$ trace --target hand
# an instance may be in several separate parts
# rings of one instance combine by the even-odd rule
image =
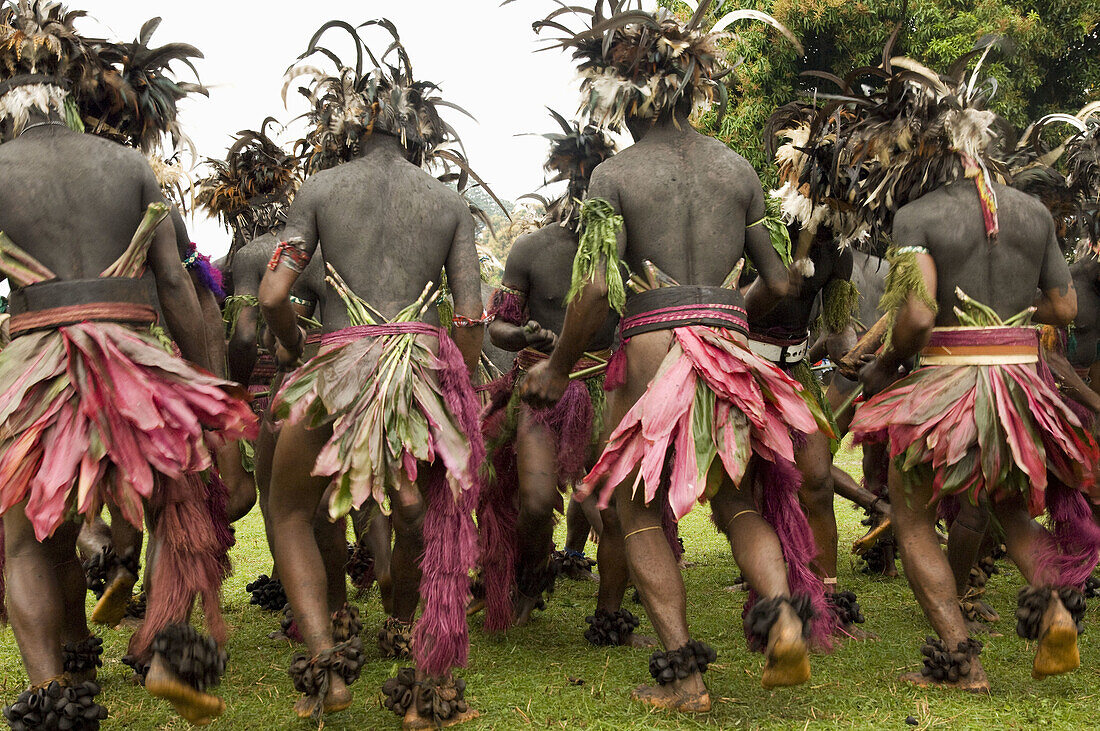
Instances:
[[[897,380],[902,374],[901,369],[895,365],[889,365],[880,358],[876,358],[862,367],[859,373],[859,380],[863,384],[865,397],[869,398],[884,390]]]
[[[277,344],[275,352],[275,358],[277,366],[280,370],[291,370],[301,365],[301,356],[304,349],[305,339],[305,330],[299,326],[296,330],[298,336],[297,341],[293,346],[289,347],[280,340]]]
[[[551,331],[542,327],[537,321],[529,320],[523,328],[527,346],[545,352],[552,350],[557,342],[557,335]]]
[[[562,397],[569,384],[568,375],[558,373],[551,369],[549,361],[544,361],[535,365],[527,374],[521,387],[521,398],[535,408],[547,408],[556,404]]]

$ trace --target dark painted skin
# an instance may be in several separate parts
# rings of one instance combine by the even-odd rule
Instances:
[[[548,353],[552,350],[565,319],[567,297],[578,240],[574,227],[551,222],[538,231],[519,237],[509,252],[502,281],[505,286],[527,294],[528,323],[518,326],[498,319],[489,325],[489,334],[493,344],[505,350],[516,351],[529,347]],[[546,564],[553,545],[553,512],[560,499],[557,475],[557,459],[552,434],[521,410],[517,428],[516,445],[519,475],[519,513],[517,523],[520,565],[535,568]],[[597,607],[613,611],[619,609],[629,579],[620,542],[613,537],[600,541],[597,554],[601,585]],[[611,347],[619,318],[611,312],[588,348],[597,351]],[[516,625],[525,625],[540,598],[520,594],[516,603]],[[588,500],[585,507],[590,516],[582,523],[601,525],[593,500]],[[574,540],[583,549],[587,531],[586,526]],[[598,454],[591,454],[588,463],[593,464]]]
[[[1074,367],[1080,369],[1089,369],[1089,384],[1096,393],[1100,394],[1100,260],[1094,254],[1082,258],[1070,268],[1078,298],[1078,312],[1073,325],[1073,333],[1076,343],[1074,350],[1070,353],[1069,360]]]
[[[94,278],[125,251],[149,204],[164,200],[148,163],[139,153],[103,139],[51,125],[28,129],[24,134],[0,146],[0,228],[32,256],[55,272],[60,279]],[[84,608],[85,582],[75,547],[79,526],[68,522],[42,543],[36,541],[22,502],[4,515],[9,615],[30,682],[35,685],[63,673],[61,645],[88,637]],[[199,303],[178,254],[172,223],[163,223],[157,230],[147,259],[165,323],[184,356],[205,368],[211,369]],[[32,111],[30,124],[47,120]],[[154,664],[164,666],[158,654]],[[55,114],[47,119],[61,122]]]
[[[834,482],[829,437],[820,431],[807,436],[805,446],[795,451],[796,462],[803,478],[800,493],[800,499],[813,532],[817,553],[813,566],[816,573],[824,579],[833,580],[826,589],[834,591],[837,574],[837,530],[834,509]],[[776,332],[796,335],[807,331],[816,312],[815,305],[826,286],[833,281],[850,281],[852,273],[852,252],[849,248],[838,249],[826,229],[822,229],[809,251],[809,257],[814,265],[814,274],[807,278],[799,278],[790,295],[779,302],[768,312],[750,311],[749,321],[750,331],[763,333]],[[840,333],[830,333],[826,339],[828,355],[836,363],[855,343],[854,330],[850,328]],[[792,241],[798,241],[797,231],[792,231]]]
[[[474,223],[465,202],[455,192],[406,160],[398,139],[377,132],[364,143],[361,158],[313,175],[301,188],[289,212],[284,238],[301,238],[311,254],[322,240],[324,262],[332,265],[354,291],[388,318],[415,301],[428,282],[438,282],[441,269],[446,271],[456,313],[475,320],[481,317],[480,268],[474,241]],[[269,509],[275,558],[294,613],[312,655],[333,646],[330,622],[333,600],[344,596],[345,521],[330,524],[331,538],[319,542],[314,536],[314,518],[330,480],[310,475],[315,459],[332,432],[328,429],[309,430],[302,424],[286,424],[278,437],[273,462]],[[412,621],[419,598],[419,557],[423,549],[421,526],[426,506],[420,491],[391,492],[392,515],[396,536],[393,553],[394,613],[401,620]],[[298,360],[303,339],[288,297],[299,275],[289,267],[282,266],[266,273],[258,292],[264,319],[278,341],[277,360],[284,364]],[[471,375],[476,370],[485,328],[456,328],[454,337]],[[350,692],[340,678],[332,673],[325,707],[340,708],[350,703]],[[326,307],[322,320],[325,333],[351,325],[345,307]],[[439,319],[433,307],[424,318],[435,325]]]
[[[862,369],[861,377],[869,393],[877,393],[897,377],[900,365],[917,354],[927,341],[933,326],[957,326],[955,286],[1007,318],[1034,304],[1037,308],[1035,321],[1063,327],[1073,320],[1077,310],[1075,290],[1066,264],[1059,249],[1051,216],[1039,201],[1014,189],[993,185],[999,202],[1000,236],[996,246],[986,240],[978,198],[973,184],[964,180],[931,193],[897,211],[893,239],[897,246],[924,246],[930,253],[917,256],[929,292],[935,292],[939,313],[934,313],[913,296],[899,309],[892,347]],[[931,481],[914,485],[904,485],[896,466],[890,463],[889,485],[895,530],[908,579],[930,623],[950,648],[968,637],[967,627],[957,601],[955,580],[935,532],[935,506],[928,506],[932,491]],[[1021,497],[1011,497],[992,504],[992,512],[1004,530],[1009,554],[1030,585],[1049,585],[1053,577],[1041,575],[1036,567],[1037,542],[1043,539],[1044,529],[1030,517]],[[1070,659],[1048,647],[1041,638],[1034,672],[1053,674],[1070,669]],[[1055,594],[1042,621],[1042,638],[1052,629],[1069,633],[1074,623]],[[973,659],[971,675],[952,684],[973,691],[988,691],[989,684],[978,658]],[[928,683],[917,672],[903,677],[913,682]]]
[[[636,144],[600,165],[593,174],[588,197],[605,199],[626,219],[618,244],[620,256],[633,271],[640,271],[648,259],[680,283],[719,286],[743,255],[748,254],[763,279],[763,300],[770,304],[788,294],[788,276],[763,226],[745,228],[765,215],[765,202],[759,179],[749,163],[718,141],[697,133],[682,114],[675,120],[668,116],[657,121],[629,120]],[[661,507],[631,497],[633,474],[617,487],[614,502],[617,518],[604,524],[604,534],[632,535],[625,545],[630,571],[650,618],[666,650],[678,649],[688,641],[685,588],[677,563],[661,530]],[[753,498],[726,478],[710,505],[716,522],[728,536],[734,556],[748,581],[764,597],[789,595],[781,549],[773,529],[756,513]],[[607,284],[599,273],[571,306],[551,359],[533,369],[525,383],[525,397],[536,405],[556,402],[566,389],[568,372],[602,326],[608,313]],[[636,336],[628,342],[626,385],[608,394],[608,430],[613,428],[652,381],[671,344],[671,332],[662,331]],[[801,682],[797,671],[778,657],[798,656],[794,664],[800,668],[806,657],[800,622],[785,604],[769,638],[769,667],[765,671],[766,684]],[[700,673],[664,686],[638,688],[633,695],[647,704],[687,711],[708,711],[711,701]]]

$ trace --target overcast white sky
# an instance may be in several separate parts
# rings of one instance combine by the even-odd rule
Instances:
[[[181,119],[203,156],[222,157],[235,131],[257,127],[268,114],[286,123],[305,109],[294,88],[288,93],[290,111],[285,110],[280,97],[283,73],[304,49],[315,30],[329,19],[343,19],[354,25],[383,16],[395,22],[419,78],[439,83],[445,98],[464,107],[478,119],[476,123],[457,113],[442,110],[463,139],[471,164],[502,198],[513,199],[542,185],[547,142],[538,137],[515,137],[520,133],[553,131],[556,127],[544,108],[549,105],[569,118],[575,114],[578,100],[576,73],[567,55],[558,50],[534,53],[541,46],[530,25],[557,6],[550,0],[521,0],[500,8],[498,0],[329,0],[306,2],[246,0],[191,0],[184,2],[161,0],[70,0],[70,7],[85,9],[115,38],[132,40],[147,19],[160,15],[164,21],[153,37],[153,45],[184,41],[198,47],[206,57],[197,63],[203,83],[210,88],[210,98],[185,103]],[[191,236],[205,253],[222,254],[228,247],[229,235],[215,222],[196,216]],[[355,53],[337,30],[330,30],[326,43],[352,65]],[[377,29],[368,29],[367,37],[377,55],[388,45],[388,35]],[[95,33],[97,23],[86,20],[79,27]],[[299,136],[287,133],[285,142]],[[181,64],[180,75],[190,73]]]

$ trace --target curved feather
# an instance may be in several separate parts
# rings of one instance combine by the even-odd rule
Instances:
[[[793,44],[800,55],[805,55],[805,50],[801,43],[788,28],[769,14],[751,8],[744,8],[725,14],[712,28],[711,33],[721,32],[736,22],[744,20],[754,20],[766,23],[776,29]]]

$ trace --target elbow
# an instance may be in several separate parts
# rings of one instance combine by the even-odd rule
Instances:
[[[936,315],[932,310],[925,307],[919,307],[917,308],[912,308],[908,314],[908,324],[914,331],[923,333],[931,331],[936,326]]]
[[[1060,304],[1056,306],[1053,313],[1055,322],[1051,324],[1057,327],[1067,327],[1075,320],[1077,313],[1077,307],[1075,302],[1067,304]]]
[[[283,292],[265,280],[261,285],[257,294],[257,298],[260,308],[264,313],[268,313],[278,308],[283,302],[287,300],[287,294]]]
[[[783,299],[789,296],[791,292],[791,286],[789,280],[785,278],[780,280],[766,281],[766,285],[769,293],[775,298],[779,299]]]
[[[508,350],[510,345],[505,330],[504,323],[495,320],[489,324],[488,329],[489,339],[492,345],[503,350]]]

